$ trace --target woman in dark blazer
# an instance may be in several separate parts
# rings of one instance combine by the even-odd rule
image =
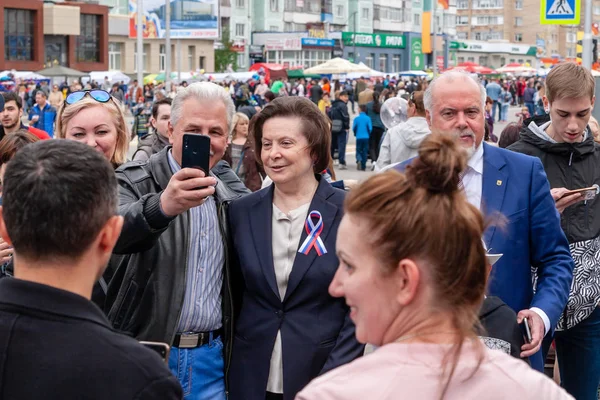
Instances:
[[[282,97],[276,99],[251,121],[250,130],[254,138],[255,149],[274,184],[232,203],[229,210],[233,246],[240,268],[237,274],[237,315],[231,365],[229,373],[230,400],[293,399],[298,391],[320,374],[351,361],[363,353],[363,346],[356,341],[348,308],[343,300],[331,297],[327,291],[338,265],[335,246],[338,227],[342,218],[344,192],[330,186],[319,174],[329,163],[330,136],[327,119],[309,99],[295,97]]]

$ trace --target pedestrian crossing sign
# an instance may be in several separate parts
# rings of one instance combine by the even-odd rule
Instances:
[[[581,7],[581,0],[540,0],[541,7],[540,12],[540,23],[544,25],[547,24],[574,25],[579,25],[580,21]]]

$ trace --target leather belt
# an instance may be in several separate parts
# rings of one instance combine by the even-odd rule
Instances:
[[[220,329],[214,331],[204,332],[200,332],[180,333],[176,334],[173,343],[173,347],[182,348],[195,348],[203,346],[209,343],[213,340],[223,335],[223,331],[221,327]]]

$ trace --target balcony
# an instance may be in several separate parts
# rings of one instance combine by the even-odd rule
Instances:
[[[495,9],[501,9],[504,7],[503,2],[503,0],[473,0],[472,7],[473,10]]]

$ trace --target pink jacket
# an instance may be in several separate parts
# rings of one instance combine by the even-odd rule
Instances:
[[[375,352],[336,369],[314,380],[302,391],[297,395],[296,400],[364,400],[368,399],[387,400],[407,399],[432,400],[439,398],[444,380],[441,379],[441,363],[450,345],[392,343],[379,348]],[[456,370],[444,399],[448,400],[481,399],[491,400],[512,399],[526,400],[530,399],[559,400],[573,398],[546,376],[532,369],[525,363],[501,352],[485,348],[478,343],[467,342],[463,349]],[[476,346],[483,350],[484,359],[472,377],[478,359]]]

